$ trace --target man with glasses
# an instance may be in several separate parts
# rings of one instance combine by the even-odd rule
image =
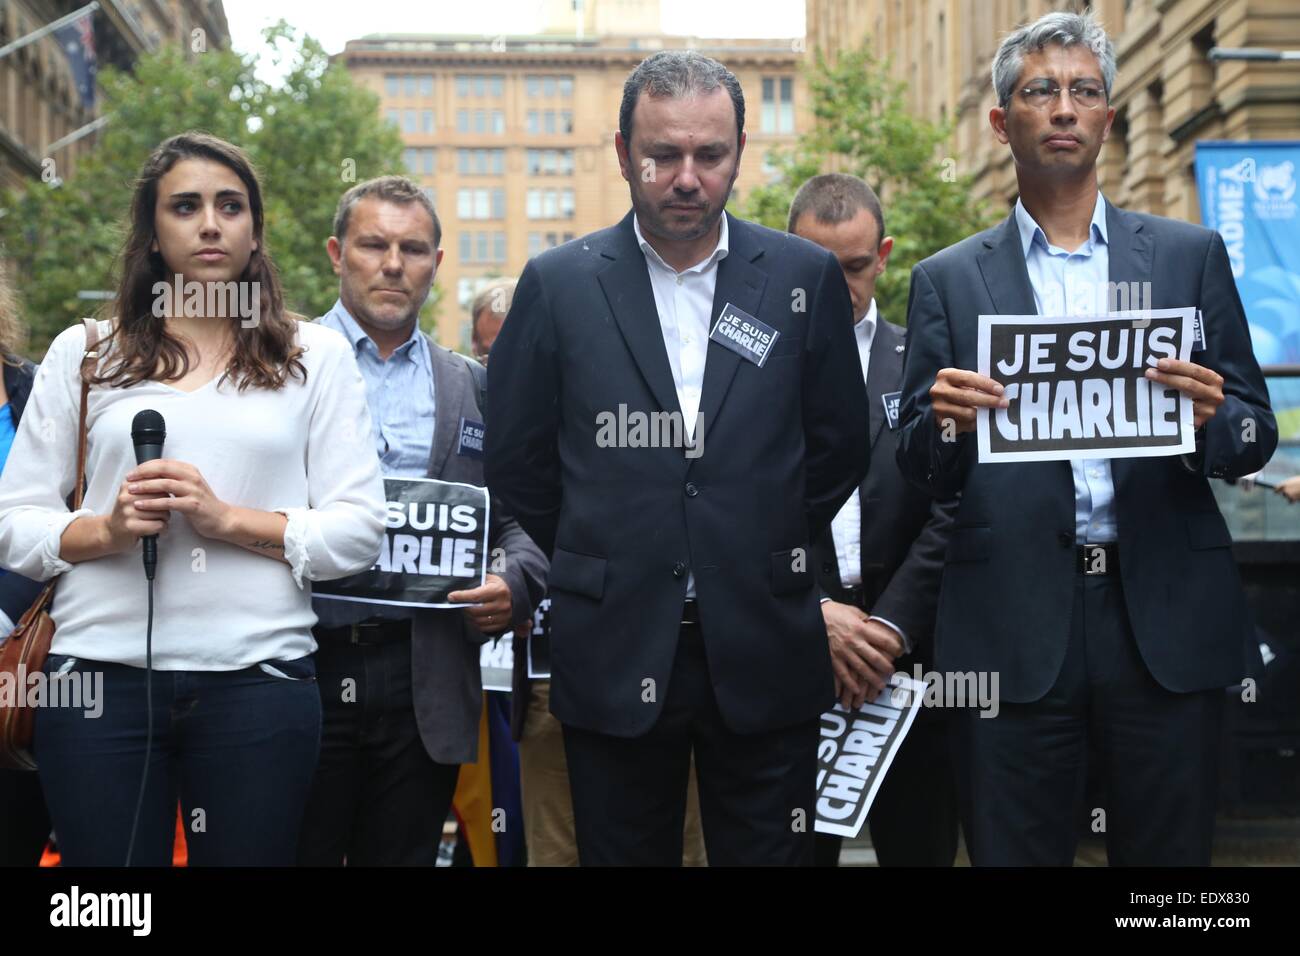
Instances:
[[[1183,865],[1210,863],[1224,689],[1242,678],[1248,615],[1226,528],[1207,479],[1249,475],[1263,466],[1277,444],[1277,431],[1221,236],[1205,228],[1117,209],[1099,193],[1095,162],[1116,114],[1108,101],[1115,77],[1115,48],[1092,16],[1056,12],[1007,36],[992,65],[998,104],[989,114],[994,136],[1012,150],[1020,196],[1007,221],[920,262],[912,274],[898,460],[908,478],[938,495],[962,494],[948,548],[936,628],[936,669],[943,671],[999,674],[1001,706],[992,720],[971,709],[958,713],[959,800],[972,861],[982,865],[1070,865],[1081,825],[1105,834],[1110,864]],[[1008,407],[1000,384],[974,372],[979,314],[1096,314],[1108,311],[1110,283],[1139,283],[1145,308],[1195,307],[1203,314],[1204,344],[1189,363],[1163,358],[1147,377],[1192,399],[1197,443],[1194,455],[979,465],[973,436],[978,408]],[[1101,806],[1084,805],[1089,770],[1104,784]]]

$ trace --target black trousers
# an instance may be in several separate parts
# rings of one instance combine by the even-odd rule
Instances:
[[[574,809],[579,865],[681,866],[688,773],[692,750],[695,756],[703,833],[709,865],[810,865],[813,861],[813,824],[818,726],[816,719],[774,731],[742,736],[727,728],[716,704],[699,626],[683,624],[662,714],[650,732],[638,738],[621,738],[563,726]]]
[[[1129,623],[1119,576],[1077,575],[1068,648],[1057,682],[1041,700],[1025,704],[1002,703],[996,717],[980,717],[977,709],[965,708],[956,713],[959,800],[971,858],[974,865],[1071,865],[1082,826],[1104,833],[1110,865],[1209,865],[1217,789],[1217,758],[1224,703],[1223,689],[1178,694],[1159,686],[1144,665]],[[1106,791],[1105,806],[1088,807],[1085,800],[1090,748],[1101,765],[1093,768]]]
[[[301,830],[297,863],[308,866],[336,866],[435,865],[443,826],[453,798],[460,766],[436,763],[426,752],[416,724],[412,694],[410,638],[372,645],[352,644],[318,631],[317,674],[323,713],[321,754]]]
[[[51,830],[51,824],[37,773],[13,770],[0,770],[0,867],[25,867],[38,865]]]
[[[957,853],[959,816],[950,738],[951,713],[936,708],[922,708],[895,758],[873,802],[867,823],[879,866],[948,867],[953,865]],[[837,866],[843,838],[819,832],[816,836],[816,866]]]

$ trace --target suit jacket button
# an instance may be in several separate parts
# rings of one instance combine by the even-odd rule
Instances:
[[[1058,540],[1063,548],[1067,548],[1073,545],[1075,540],[1075,535],[1072,533],[1063,531],[1058,534]]]
[[[699,490],[693,482],[688,482],[685,486],[685,494],[689,497],[694,498],[699,494]]]
[[[685,576],[687,569],[686,565],[682,562],[677,562],[673,567],[673,573],[674,577],[679,579]]]
[[[825,574],[831,574],[833,569],[831,563],[823,563],[822,568],[822,572]]]

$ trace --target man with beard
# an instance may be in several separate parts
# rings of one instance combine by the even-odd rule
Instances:
[[[552,561],[552,711],[564,726],[581,864],[679,865],[690,758],[694,751],[709,864],[810,864],[818,718],[834,701],[834,685],[809,548],[866,472],[869,442],[865,389],[853,339],[851,299],[836,258],[812,244],[724,213],[744,147],[744,98],[737,80],[723,65],[693,51],[662,51],[640,63],[625,83],[615,147],[633,207],[620,223],[530,260],[491,355],[485,464],[490,485]]]

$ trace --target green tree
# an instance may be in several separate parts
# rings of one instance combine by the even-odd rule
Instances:
[[[264,32],[275,62],[287,58],[288,71],[280,84],[270,84],[256,77],[257,58],[218,48],[188,57],[171,45],[138,60],[131,74],[109,68],[100,73],[104,114],[110,117],[95,146],[66,181],[34,181],[22,192],[0,195],[0,249],[13,263],[12,272],[31,332],[30,353],[40,355],[57,333],[99,305],[78,298],[78,290],[112,290],[133,182],[150,151],[168,137],[190,129],[202,130],[243,146],[262,175],[266,208],[267,246],[280,272],[288,308],[308,316],[323,314],[337,297],[337,282],[324,249],[338,197],[354,183],[379,175],[402,172],[400,135],[380,118],[377,97],[355,84],[341,64],[333,64],[319,43],[282,22]],[[433,296],[422,317],[427,327],[437,306]]]
[[[789,149],[771,151],[768,158],[778,172],[773,182],[750,189],[743,206],[745,216],[773,228],[785,230],[789,207],[799,186],[814,175],[831,170],[860,176],[876,190],[884,207],[886,231],[896,239],[889,265],[877,284],[876,297],[882,315],[900,324],[905,321],[911,267],[927,256],[993,224],[996,218],[983,203],[971,199],[972,178],[958,173],[959,163],[944,154],[952,133],[950,124],[937,125],[909,113],[904,98],[905,85],[889,77],[888,64],[876,60],[865,44],[857,50],[843,52],[835,63],[828,63],[820,50],[816,51],[812,67],[806,71],[816,124]]]

